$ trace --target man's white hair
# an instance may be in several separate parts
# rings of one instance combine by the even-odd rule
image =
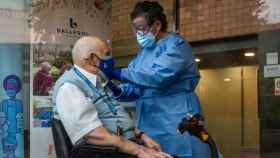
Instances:
[[[82,65],[86,62],[85,59],[89,58],[89,57],[92,53],[96,53],[97,50],[98,52],[98,47],[103,41],[100,39],[96,37],[92,37],[86,36],[88,37],[83,37],[78,40],[75,44],[72,51],[72,56],[74,64],[78,65]]]

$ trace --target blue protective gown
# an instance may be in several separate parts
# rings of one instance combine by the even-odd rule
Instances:
[[[182,118],[186,116],[187,113],[201,113],[201,109],[198,97],[197,96],[194,91],[199,81],[200,77],[197,65],[194,59],[190,45],[180,36],[173,33],[169,33],[157,42],[154,47],[141,49],[134,60],[133,59],[127,68],[122,69],[122,79],[127,82],[121,85],[123,92],[119,99],[123,101],[136,99],[137,127],[146,133],[160,144],[164,151],[168,153],[179,157],[202,158],[210,158],[209,150],[208,146],[186,133],[182,135],[176,133],[177,127]]]

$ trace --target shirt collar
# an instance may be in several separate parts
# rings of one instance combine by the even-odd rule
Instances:
[[[97,75],[91,73],[80,67],[76,65],[73,66],[78,69],[87,79],[89,79],[90,82],[95,86],[96,86],[97,80]]]

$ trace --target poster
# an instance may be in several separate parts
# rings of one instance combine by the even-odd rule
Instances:
[[[280,96],[280,78],[276,78],[275,81],[275,96]]]
[[[22,59],[23,51],[25,51],[25,44],[0,44],[0,97],[0,157],[19,158],[24,158],[24,143],[23,137],[24,127],[23,123],[24,119],[23,114],[23,108],[27,105],[23,105],[22,96],[22,84],[23,86],[22,77]]]
[[[264,77],[267,78],[280,77],[280,65],[265,65],[264,68]]]
[[[55,158],[54,144],[53,144],[51,128],[51,119],[53,115],[52,111],[53,107],[51,100],[51,97],[54,85],[56,81],[62,74],[73,66],[71,52],[76,41],[83,36],[97,36],[107,41],[110,40],[111,23],[111,0],[77,0],[73,1],[57,0],[47,0],[45,1],[33,1],[32,4],[31,38],[33,59],[32,63],[32,89],[33,91],[31,113],[31,146],[30,157],[34,158],[40,155],[40,158]]]

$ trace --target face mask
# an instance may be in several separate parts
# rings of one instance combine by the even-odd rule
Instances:
[[[147,33],[142,35],[138,33],[136,34],[137,38],[137,40],[139,44],[142,48],[148,48],[152,47],[155,43],[156,41],[156,37],[150,32]]]

